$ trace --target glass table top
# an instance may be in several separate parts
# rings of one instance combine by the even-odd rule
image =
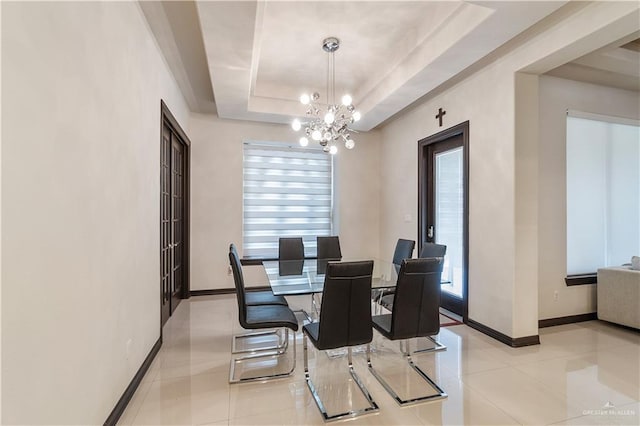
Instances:
[[[274,295],[302,295],[322,292],[324,283],[326,266],[328,262],[334,262],[338,260],[310,259],[303,260],[277,261],[267,261],[263,263],[272,291]],[[395,267],[391,262],[375,259],[343,259],[342,262],[351,261],[374,260],[374,267],[372,277],[372,288],[387,288],[396,286],[397,272]]]

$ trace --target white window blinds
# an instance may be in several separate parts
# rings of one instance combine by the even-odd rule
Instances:
[[[316,257],[316,236],[329,236],[332,232],[332,198],[333,190],[332,156],[318,149],[300,149],[282,145],[254,142],[244,143],[243,248],[243,257],[278,258],[278,241],[280,237],[303,237],[306,257]]]
[[[640,252],[640,131],[636,121],[569,111],[567,118],[566,162],[567,218],[567,275],[595,273],[601,267],[619,265],[630,262],[632,256]]]

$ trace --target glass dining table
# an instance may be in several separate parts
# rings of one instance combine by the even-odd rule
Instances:
[[[311,295],[313,314],[317,321],[319,314],[319,305],[316,301],[314,295],[323,291],[327,262],[342,262],[364,260],[362,259],[346,259],[340,260],[311,259],[282,261],[263,261],[264,268],[274,295],[290,296],[303,295]],[[380,300],[385,293],[384,289],[391,289],[396,286],[398,275],[397,266],[391,262],[377,259],[373,259],[374,265],[372,276],[372,300],[377,309],[381,309]],[[341,356],[345,354],[345,350],[326,351],[329,357]],[[314,321],[312,316],[303,309],[293,312],[300,312],[310,322]],[[376,351],[375,345],[371,345],[371,351]],[[419,351],[432,349],[428,347]]]
[[[326,266],[328,262],[342,262],[362,260],[358,259],[327,260],[321,259],[306,259],[304,260],[270,261],[264,261],[263,265],[274,295],[301,295],[321,293],[324,285]],[[374,259],[374,265],[372,280],[372,289],[382,289],[395,287],[397,279],[396,267],[391,262]]]

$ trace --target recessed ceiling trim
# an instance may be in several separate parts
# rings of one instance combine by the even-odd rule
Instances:
[[[621,46],[622,48],[630,50],[637,52],[640,52],[640,39],[636,39]]]
[[[175,79],[190,109],[197,112],[199,108],[195,93],[190,82],[173,33],[162,2],[151,2],[139,1],[139,4],[153,33],[159,48],[163,52],[163,56]]]
[[[261,52],[264,15],[266,4],[264,1],[259,1],[256,6],[256,14],[254,31],[251,67],[250,97],[255,95],[255,90],[259,68],[259,60]]]
[[[376,82],[364,87],[365,93],[357,92],[357,99],[362,99],[360,104],[364,116],[360,127],[364,129],[374,127],[390,116],[389,111],[402,109],[420,97],[479,59],[472,56],[460,57],[456,54],[452,61],[444,62],[439,59],[453,49],[457,50],[467,35],[473,32],[496,11],[470,4],[464,3],[457,8],[432,32],[394,67],[376,78]]]
[[[284,123],[305,114],[297,100],[303,91],[319,91],[324,97],[322,80],[326,74],[325,56],[321,50],[321,40],[329,35],[338,37],[343,45],[336,59],[336,90],[350,92],[363,115],[355,130],[369,130],[456,75],[565,3],[561,1],[555,2],[336,2],[330,9],[325,2],[298,2],[244,1],[240,2],[197,2],[211,79],[220,117]],[[386,54],[381,54],[375,46],[381,46]]]

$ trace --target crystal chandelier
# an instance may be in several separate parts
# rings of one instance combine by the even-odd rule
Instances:
[[[330,37],[323,40],[322,49],[329,53],[327,79],[327,103],[321,103],[319,93],[315,92],[310,95],[305,93],[300,96],[300,102],[308,107],[306,113],[308,121],[302,122],[298,119],[294,119],[292,126],[293,130],[298,131],[304,128],[304,135],[299,140],[300,145],[307,146],[310,138],[320,144],[325,152],[333,154],[337,153],[339,143],[343,143],[347,149],[351,149],[356,145],[349,132],[356,132],[348,126],[361,119],[361,114],[355,110],[351,96],[347,94],[342,96],[340,105],[335,103],[335,62],[334,55],[341,43],[336,37]]]

